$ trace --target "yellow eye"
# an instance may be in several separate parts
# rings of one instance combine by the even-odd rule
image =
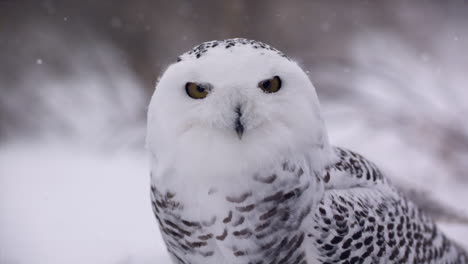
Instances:
[[[261,81],[258,85],[258,87],[264,91],[266,93],[274,93],[279,91],[281,87],[282,82],[280,78],[278,76],[274,76],[273,78]]]
[[[205,84],[200,84],[192,82],[187,82],[185,86],[186,93],[192,98],[197,99],[201,99],[205,98],[210,90],[209,86]]]

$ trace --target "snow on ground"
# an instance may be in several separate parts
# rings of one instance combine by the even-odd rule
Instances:
[[[71,263],[103,264],[108,263],[169,263],[150,205],[148,168],[145,153],[141,151],[128,150],[115,153],[84,148],[74,144],[39,144],[10,144],[0,148],[0,263],[32,263],[36,264]]]

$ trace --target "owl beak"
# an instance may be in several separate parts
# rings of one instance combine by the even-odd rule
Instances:
[[[236,114],[237,114],[235,124],[235,130],[240,140],[241,139],[242,139],[243,134],[244,130],[244,127],[241,121],[242,114],[242,110],[240,105],[238,105],[235,110]]]

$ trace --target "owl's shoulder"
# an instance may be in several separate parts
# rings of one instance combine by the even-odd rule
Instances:
[[[366,158],[362,155],[347,149],[339,147],[332,147],[335,154],[335,161],[326,167],[322,176],[325,183],[325,190],[348,189],[364,187],[370,188],[389,187],[391,186],[388,180],[376,164]]]

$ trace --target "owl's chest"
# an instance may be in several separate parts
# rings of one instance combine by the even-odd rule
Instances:
[[[187,193],[179,195],[183,190],[172,190],[160,183],[152,188],[153,208],[162,234],[168,249],[175,263],[254,263],[278,261],[282,263],[297,263],[306,258],[303,246],[306,235],[300,228],[311,212],[313,203],[311,195],[317,186],[313,184],[316,179],[305,173],[304,169],[296,164],[285,163],[262,173],[254,173],[249,180],[249,184],[239,184],[242,188],[232,186],[231,190],[220,188],[210,187],[205,190],[195,189],[191,196],[193,200],[187,199]]]

